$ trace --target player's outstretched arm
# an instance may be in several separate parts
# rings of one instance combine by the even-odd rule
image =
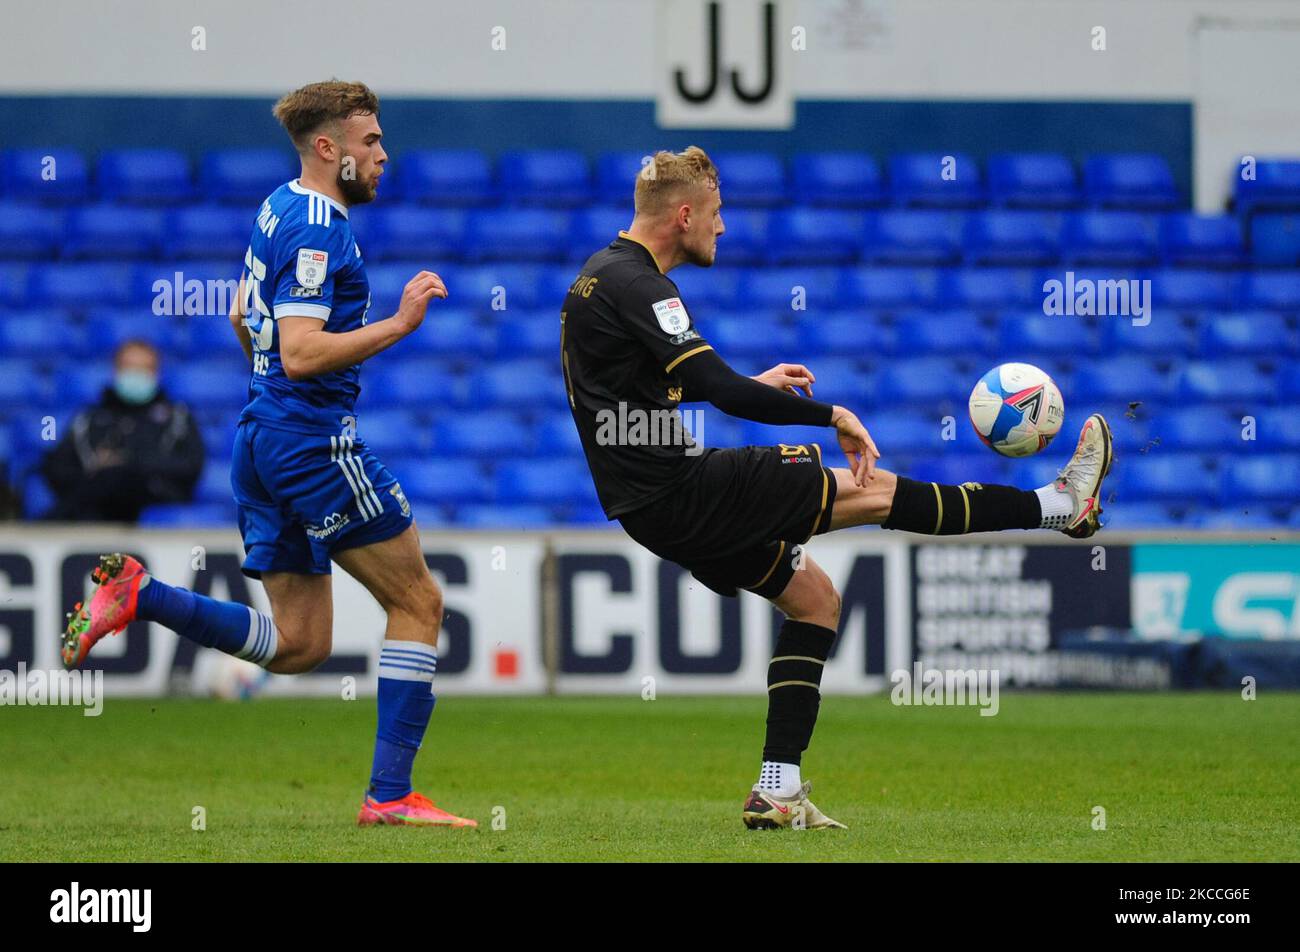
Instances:
[[[241,347],[250,363],[253,359],[253,348],[249,331],[244,322],[244,313],[242,307],[245,291],[244,281],[241,277],[235,298],[231,305],[230,311],[228,316]]]
[[[277,321],[280,338],[280,358],[286,374],[292,380],[308,378],[355,365],[381,352],[416,330],[423,322],[429,301],[434,297],[447,298],[447,290],[439,275],[423,270],[406,285],[397,313],[386,319],[343,333],[327,333],[324,322],[314,317],[284,316]]]

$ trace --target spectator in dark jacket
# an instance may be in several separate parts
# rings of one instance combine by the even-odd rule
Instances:
[[[114,357],[114,381],[104,391],[98,403],[79,412],[57,446],[41,461],[41,471],[58,500],[45,518],[64,521],[136,522],[142,509],[156,503],[190,501],[204,462],[204,449],[198,428],[186,405],[169,400],[158,384],[160,358],[157,350],[146,341],[134,340],[121,344]]]

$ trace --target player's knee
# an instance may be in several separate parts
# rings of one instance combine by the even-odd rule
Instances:
[[[440,622],[444,609],[442,592],[436,581],[426,572],[410,585],[406,587],[390,608],[421,621]]]

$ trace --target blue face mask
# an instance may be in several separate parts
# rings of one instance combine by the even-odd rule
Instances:
[[[117,372],[114,379],[114,388],[116,393],[124,402],[135,405],[142,405],[152,400],[158,391],[158,381],[156,375],[141,370],[128,369]]]

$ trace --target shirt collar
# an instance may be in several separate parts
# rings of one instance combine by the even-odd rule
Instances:
[[[312,195],[317,196],[330,203],[344,218],[348,217],[348,208],[334,199],[318,191],[304,187],[300,184],[300,180],[296,179],[288,183],[288,187],[295,193],[303,195]]]
[[[625,240],[642,249],[661,274],[664,273],[652,251],[643,243],[629,234],[625,229],[618,233],[618,237]]]

